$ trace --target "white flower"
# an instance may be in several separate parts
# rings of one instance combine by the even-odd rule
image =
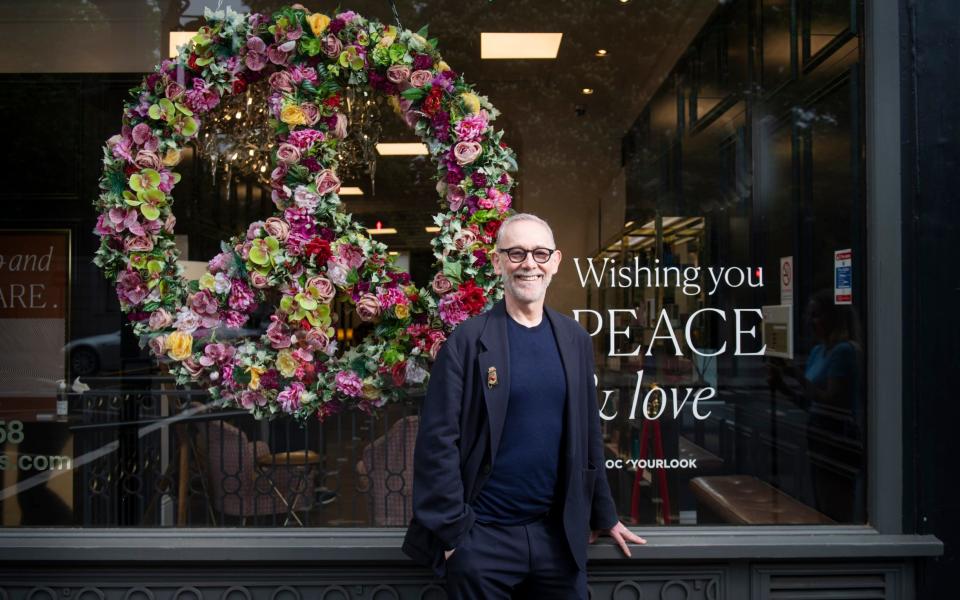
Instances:
[[[223,272],[216,273],[214,284],[214,291],[217,293],[222,294],[230,291],[231,287],[231,281],[229,277]]]

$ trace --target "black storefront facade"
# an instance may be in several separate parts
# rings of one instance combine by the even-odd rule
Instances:
[[[947,0],[842,2],[735,0],[708,7],[676,55],[658,57],[661,73],[627,121],[617,129],[615,190],[589,185],[581,212],[564,217],[578,196],[551,196],[549,184],[521,186],[516,207],[544,215],[562,237],[584,237],[568,256],[658,259],[675,264],[747,265],[778,274],[785,257],[796,267],[790,310],[798,355],[812,354],[805,307],[836,275],[835,250],[853,253],[850,318],[860,326],[862,400],[824,413],[821,438],[789,398],[766,387],[767,370],[757,363],[693,363],[692,372],[732,394],[714,407],[715,421],[664,423],[662,457],[696,458],[704,470],[670,477],[664,490],[651,470],[649,479],[607,466],[623,521],[650,542],[626,560],[605,538],[589,550],[592,598],[730,599],[777,598],[952,598],[957,539],[952,458],[960,446],[953,432],[957,289],[949,265],[960,217],[953,195],[960,114],[950,103],[960,70],[960,10]],[[393,441],[407,452],[410,430],[396,427],[417,414],[417,395],[380,422],[355,414],[303,430],[290,423],[253,423],[238,409],[178,422],[167,420],[203,401],[203,392],[174,390],[121,327],[115,341],[120,367],[113,372],[103,364],[83,378],[93,389],[62,394],[56,430],[4,403],[4,421],[27,421],[25,438],[37,446],[7,456],[68,453],[73,461],[69,495],[32,485],[34,474],[4,468],[5,519],[0,530],[0,598],[443,598],[442,582],[410,562],[400,551],[408,502],[402,490],[399,513],[389,499],[395,480],[409,475]],[[112,291],[89,260],[94,248],[92,201],[100,166],[99,145],[119,127],[120,103],[140,74],[22,71],[5,67],[0,102],[15,119],[7,152],[4,230],[29,237],[68,231],[67,341],[107,334],[122,322]],[[228,234],[268,210],[269,198],[253,183],[231,180],[208,187],[199,159],[183,180],[190,259],[205,260]],[[306,447],[316,453],[319,476],[307,493],[269,469],[254,474],[253,511],[227,508],[238,489],[211,481],[212,465],[229,463],[229,445],[241,446],[240,468],[266,444],[274,455]],[[561,308],[600,311],[673,305],[678,318],[697,308],[786,305],[775,289],[732,293],[715,301],[654,296],[577,282],[572,264],[559,290],[583,294]],[[631,363],[632,334],[608,343],[596,335],[599,382],[628,399],[640,367],[668,385],[686,365]],[[611,419],[604,429],[610,459],[637,457],[645,434]],[[540,152],[536,135],[525,134],[510,140],[533,177],[569,166],[554,155],[523,160]],[[604,110],[602,76],[569,104],[576,123]],[[397,244],[417,282],[431,277],[422,239]],[[51,110],[62,120],[58,135],[36,139],[34,126]],[[403,222],[384,206],[347,205],[366,217]],[[720,328],[700,332],[701,347],[716,347],[731,337]],[[524,132],[523,111],[505,112],[506,128]],[[478,67],[479,85],[496,100],[495,81]],[[765,490],[762,502],[724,486]],[[8,27],[22,27],[30,20],[13,11]],[[625,17],[638,19],[644,7],[633,0]],[[384,160],[376,181],[398,172]],[[546,81],[560,89],[567,81],[556,71]],[[414,7],[398,4],[401,17],[413,20]],[[68,374],[84,366],[67,353]],[[387,20],[385,8],[357,7]],[[450,39],[476,29],[449,29]],[[211,426],[217,416],[236,427]],[[13,365],[14,348],[0,350]],[[528,78],[522,65],[510,77]],[[14,446],[7,427],[5,452]]]

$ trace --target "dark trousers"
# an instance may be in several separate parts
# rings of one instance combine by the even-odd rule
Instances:
[[[446,564],[446,586],[449,600],[542,599],[587,599],[586,573],[579,570],[570,552],[560,524],[551,519],[542,519],[525,525],[500,525],[475,522]]]

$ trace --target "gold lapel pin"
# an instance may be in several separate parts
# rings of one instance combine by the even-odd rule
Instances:
[[[493,388],[498,384],[498,380],[496,368],[492,366],[488,368],[487,375],[487,382],[488,388]]]

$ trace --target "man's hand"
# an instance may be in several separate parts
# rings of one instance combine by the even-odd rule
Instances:
[[[452,555],[455,551],[457,549],[453,549],[444,551],[444,556],[445,560],[448,560]]]
[[[618,521],[615,526],[608,530],[593,530],[590,535],[589,544],[594,543],[601,534],[606,534],[613,538],[627,557],[632,557],[627,544],[628,542],[636,544],[646,544],[646,540],[631,532],[628,528]]]

